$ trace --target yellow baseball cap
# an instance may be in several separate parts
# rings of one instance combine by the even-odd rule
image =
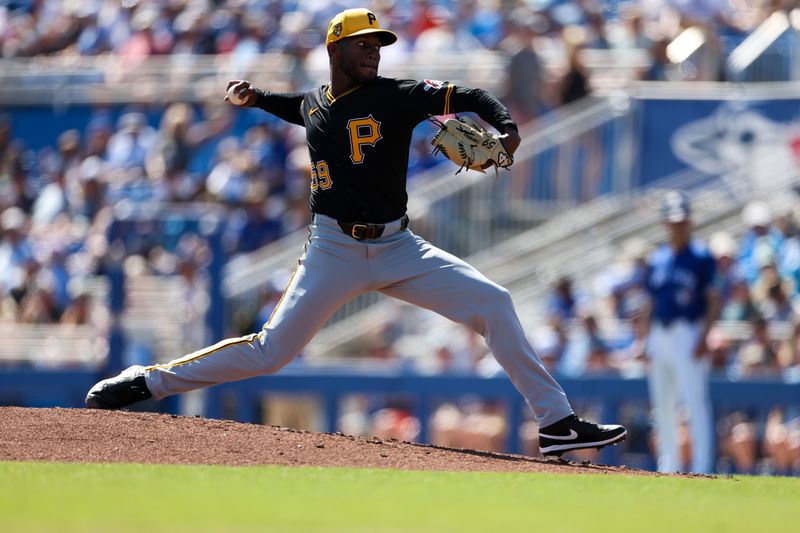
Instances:
[[[376,34],[381,40],[384,46],[392,44],[397,41],[397,36],[392,32],[381,28],[374,13],[364,8],[358,8],[356,9],[348,9],[337,14],[331,21],[327,32],[326,45],[340,40],[349,37],[368,34]]]

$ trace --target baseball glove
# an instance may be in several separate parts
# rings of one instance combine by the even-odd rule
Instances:
[[[434,154],[440,152],[446,157],[460,167],[456,174],[465,168],[482,172],[490,166],[494,166],[497,173],[497,167],[508,168],[513,162],[513,156],[507,152],[501,141],[507,134],[500,135],[487,131],[475,121],[467,117],[451,118],[443,122],[433,117],[428,118],[440,128],[433,138]]]

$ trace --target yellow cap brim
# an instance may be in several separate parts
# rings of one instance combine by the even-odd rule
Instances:
[[[391,45],[397,41],[397,35],[388,30],[382,29],[370,29],[368,28],[363,30],[357,31],[344,37],[330,40],[329,43],[334,42],[348,38],[370,34],[376,34],[381,40],[383,46]]]

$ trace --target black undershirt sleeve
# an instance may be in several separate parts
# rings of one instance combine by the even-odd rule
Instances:
[[[458,112],[474,112],[502,133],[506,127],[510,127],[516,130],[518,129],[516,124],[511,117],[506,106],[501,103],[497,98],[490,93],[480,88],[469,88],[456,86],[455,90],[452,95],[452,99],[451,108]]]
[[[304,93],[278,93],[266,92],[259,89],[255,89],[257,97],[253,107],[257,107],[274,115],[288,122],[302,126],[305,126],[301,112],[301,108],[304,98]]]

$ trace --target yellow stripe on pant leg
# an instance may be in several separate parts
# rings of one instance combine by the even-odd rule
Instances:
[[[145,368],[145,371],[156,370],[165,370],[190,363],[211,355],[216,352],[228,347],[251,342],[259,336],[264,334],[264,330],[267,326],[284,299],[294,278],[299,270],[299,264],[291,277],[279,301],[273,310],[268,321],[263,326],[261,332],[234,339],[226,339],[201,351],[188,355],[186,359],[180,359],[172,363],[152,365]],[[311,237],[311,232],[309,227],[309,244]]]
[[[146,367],[145,371],[156,370],[166,370],[193,362],[208,356],[223,349],[240,344],[250,343],[262,333],[254,333],[243,337],[232,339],[227,339],[220,342],[199,352],[192,354],[185,359],[179,359],[173,363],[159,364]]]
[[[291,277],[287,286],[278,302],[271,312],[270,316],[266,322],[262,327],[262,331],[267,328],[283,301],[291,286],[293,281],[299,270],[299,264],[291,276]]]

